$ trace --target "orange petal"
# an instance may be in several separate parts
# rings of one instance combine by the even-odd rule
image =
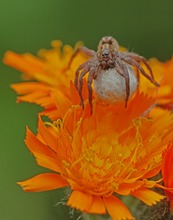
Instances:
[[[72,104],[71,101],[71,97],[69,98],[65,93],[64,95],[65,89],[64,87],[63,92],[61,91],[52,92],[51,95],[51,97],[54,103],[57,108],[60,115],[63,116],[65,115],[66,111],[70,108]],[[70,94],[71,93],[67,94],[70,95]]]
[[[164,182],[164,185],[167,187],[173,187],[173,171],[172,173],[173,167],[173,146],[171,143],[168,147],[168,148],[164,154],[163,165],[162,170],[162,174]]]
[[[35,103],[42,106],[46,108],[50,108],[55,107],[54,101],[50,94],[50,87],[47,86],[40,83],[28,82],[23,82],[25,83],[12,84],[11,86],[17,93],[21,95],[17,98],[17,102],[24,102]]]
[[[103,108],[103,106],[98,103],[100,102],[96,103],[96,104],[93,115],[99,118],[99,120],[106,120],[110,120],[112,123],[107,124],[107,126],[114,125],[113,129],[118,129],[116,130],[121,131],[131,125],[133,119],[143,116],[145,116],[153,106],[154,102],[154,99],[145,95],[142,93],[136,92],[133,98],[131,99],[130,99],[128,103],[127,108],[124,108],[124,104],[123,102],[116,105],[111,105],[105,106],[105,108]],[[114,119],[111,114],[115,114],[115,111],[117,115],[116,115]],[[134,106],[138,106],[138,108],[134,108]],[[105,117],[109,117],[106,119],[105,118]],[[107,129],[107,128],[108,127],[104,128]],[[142,102],[140,101],[143,100]],[[102,116],[105,115],[104,117]],[[116,120],[114,121],[111,120]]]
[[[150,170],[146,173],[143,175],[143,179],[148,179],[152,177],[157,175],[160,171],[161,169],[161,165],[160,164],[156,164],[159,166],[154,168],[155,169]]]
[[[151,206],[155,204],[161,200],[165,198],[165,196],[159,194],[153,191],[146,188],[140,188],[140,189],[133,192],[130,194],[136,197],[140,200],[147,204],[147,205]]]
[[[114,196],[109,196],[111,197],[103,197],[104,202],[107,210],[112,219],[113,220],[123,220],[121,219],[126,220],[124,219],[129,220],[133,220],[134,218],[131,214],[128,209],[121,201],[121,200]]]
[[[31,93],[17,97],[17,101],[18,103],[23,102],[34,103],[46,108],[48,108],[49,106],[49,108],[54,106],[53,100],[46,94],[43,93],[39,91],[37,92]]]
[[[61,176],[57,174],[49,173],[43,173],[45,174],[40,174],[34,177],[22,182],[18,182],[19,185],[22,186],[24,191],[33,192],[39,192],[44,191],[51,190],[63,187],[68,186],[68,182]]]
[[[56,121],[59,117],[60,119],[59,111],[55,108],[50,108],[52,109],[48,109],[44,110],[41,112],[40,113],[41,116],[45,116],[49,117],[52,121]]]
[[[60,171],[61,173],[61,164],[57,162],[59,161],[53,158],[48,157],[42,154],[39,154],[35,153],[35,155],[38,165],[42,166],[43,167],[47,168],[51,170],[59,173]]]
[[[31,76],[34,76],[35,72],[42,72],[44,70],[44,66],[45,66],[43,62],[38,58],[30,54],[25,54],[21,55],[13,52],[11,51],[7,51],[5,54],[3,61],[5,64],[10,66],[22,72],[31,74]]]
[[[41,117],[39,117],[38,126],[38,132],[41,136],[44,141],[50,148],[56,152],[57,148],[57,139],[49,130],[45,125],[41,119]]]
[[[28,148],[34,155],[37,154],[41,154],[51,157],[56,158],[56,154],[51,150],[52,149],[48,147],[36,138],[34,134],[27,128],[27,132],[25,142]]]
[[[151,109],[152,108],[154,103],[155,103],[155,98],[154,98],[143,93],[140,93],[138,90],[135,95],[129,102],[129,108],[130,114],[129,114],[128,110],[127,112],[128,114],[133,116],[138,117],[142,115],[144,115],[148,113]],[[138,106],[137,109],[135,108],[134,107],[134,106]],[[143,100],[142,102],[140,101]]]
[[[80,103],[80,97],[78,92],[73,82],[71,80],[70,82],[70,88],[72,103],[75,105],[79,105]],[[82,96],[84,100],[88,99],[88,87],[86,79],[84,79],[82,92]],[[93,95],[94,97],[94,93],[93,91]]]
[[[21,94],[25,94],[33,92],[37,90],[40,91],[48,92],[50,91],[50,87],[49,87],[42,83],[38,82],[23,82],[19,83],[11,84],[11,88],[15,90],[16,93]]]
[[[120,184],[119,189],[118,187],[118,191],[115,191],[119,194],[124,195],[129,195],[132,191],[136,190],[142,186],[144,184],[143,181],[137,181],[133,183],[124,183]]]
[[[90,213],[101,214],[105,214],[106,212],[105,206],[102,198],[98,196],[93,196],[92,198],[92,202],[91,206],[88,211]]]
[[[74,190],[70,196],[68,201],[67,204],[67,205],[77,209],[81,211],[83,211],[87,212],[91,206],[92,202],[92,195],[85,193],[84,193],[80,191]]]

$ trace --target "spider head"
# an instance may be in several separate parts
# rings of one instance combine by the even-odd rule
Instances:
[[[100,41],[98,47],[98,51],[97,53],[99,58],[103,60],[107,60],[112,57],[112,53],[119,48],[118,42],[112,37],[110,36],[105,36],[107,37],[103,37]]]

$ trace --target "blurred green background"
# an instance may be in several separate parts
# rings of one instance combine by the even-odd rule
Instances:
[[[120,44],[148,58],[153,56],[163,60],[169,59],[172,55],[173,49],[173,0],[147,0],[143,1],[135,0],[101,0],[97,1],[89,0],[85,1],[77,0],[0,0],[0,57],[2,61],[4,51],[11,50],[20,53],[30,52],[34,54],[41,48],[50,48],[50,41],[56,39],[60,39],[65,43],[74,45],[76,41],[83,40],[86,46],[93,49],[96,49],[98,42],[102,36],[109,35],[113,36],[118,40]],[[2,62],[0,64],[0,115],[1,119],[0,142],[0,219],[3,220],[60,220],[77,219],[69,214],[69,209],[61,205],[55,206],[63,196],[62,192],[59,190],[41,193],[24,193],[20,187],[16,185],[16,182],[26,179],[44,170],[37,166],[34,159],[25,146],[23,140],[25,136],[25,126],[28,125],[34,131],[36,131],[37,117],[37,112],[41,109],[37,106],[24,103],[20,104],[15,104],[16,94],[8,87],[12,83],[20,81],[20,73],[2,64]]]

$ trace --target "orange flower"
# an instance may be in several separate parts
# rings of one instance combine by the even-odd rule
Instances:
[[[69,61],[74,51],[69,45],[65,45],[62,50],[62,45],[60,41],[52,41],[53,49],[47,50],[40,50],[38,53],[38,58],[28,53],[22,55],[9,51],[5,53],[4,59],[4,63],[24,73],[23,76],[25,80],[33,80],[35,81],[23,82],[10,85],[20,95],[17,100],[19,102],[25,101],[26,102],[39,104],[45,108],[45,110],[42,114],[49,116],[52,120],[56,120],[61,114],[74,104],[79,103],[79,99],[73,87],[75,87],[70,83],[74,78],[74,73],[80,63],[84,62],[86,59],[86,57],[79,54],[73,62],[70,69],[68,67]]]
[[[170,205],[170,210],[173,214],[173,145],[171,144],[169,144],[167,149],[164,153],[163,165],[162,169],[162,173],[164,184],[164,185],[166,188],[170,188],[172,190],[166,189],[165,191],[169,199]]]
[[[70,108],[62,119],[46,126],[39,117],[38,130],[38,134],[36,137],[28,128],[25,142],[30,151],[32,152],[40,166],[45,167],[55,172],[53,173],[46,173],[38,175],[28,180],[19,183],[25,191],[33,191],[31,192],[50,190],[67,186],[72,190],[68,200],[67,205],[88,213],[94,213],[103,214],[107,211],[113,220],[134,219],[128,209],[116,195],[117,194],[126,196],[130,194],[141,200],[149,206],[156,203],[165,197],[151,190],[152,187],[160,185],[155,181],[147,180],[154,176],[160,171],[162,164],[162,154],[165,149],[168,142],[173,134],[173,120],[170,114],[162,110],[153,109],[150,114],[148,112],[153,105],[153,99],[147,97],[142,94],[137,93],[129,102],[128,108],[124,108],[124,103],[110,106],[103,106],[94,102],[93,114],[90,115],[89,105],[83,112],[76,106]]]

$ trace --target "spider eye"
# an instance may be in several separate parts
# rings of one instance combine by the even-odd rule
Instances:
[[[112,40],[109,40],[109,44],[112,44],[113,43]]]
[[[106,44],[106,42],[104,41],[102,41],[102,45]]]

